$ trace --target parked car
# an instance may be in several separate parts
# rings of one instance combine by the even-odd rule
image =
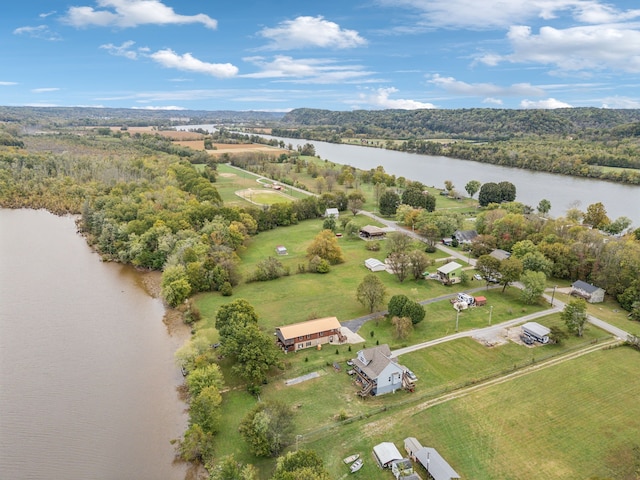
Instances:
[[[520,338],[524,344],[525,343],[527,345],[533,345],[534,343],[534,339],[527,335],[521,335]]]
[[[483,280],[482,276],[479,274],[474,274],[473,277],[475,280],[479,280],[479,281]]]

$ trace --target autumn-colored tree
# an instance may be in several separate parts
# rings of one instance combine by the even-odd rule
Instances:
[[[332,265],[344,262],[344,258],[341,248],[335,235],[331,230],[325,229],[317,235],[307,249],[307,254],[310,259],[316,256],[327,261]]]

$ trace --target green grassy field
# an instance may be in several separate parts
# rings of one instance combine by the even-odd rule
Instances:
[[[404,437],[415,436],[425,445],[435,447],[463,478],[529,480],[540,479],[633,478],[639,457],[632,447],[637,447],[640,406],[635,400],[640,392],[640,383],[626,381],[640,368],[640,354],[625,347],[594,353],[478,392],[425,410],[420,410],[409,405],[401,411],[391,408],[388,413],[336,428],[303,444],[318,451],[325,459],[334,479],[346,472],[339,459],[356,451],[364,455],[366,463],[362,471],[365,478],[388,478],[373,463],[371,452],[373,445],[383,441],[392,441],[402,450]]]

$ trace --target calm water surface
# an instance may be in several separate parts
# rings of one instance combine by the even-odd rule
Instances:
[[[535,208],[543,198],[549,200],[552,206],[550,214],[557,217],[565,214],[568,208],[577,206],[583,212],[591,203],[602,202],[612,220],[621,216],[625,216],[631,219],[634,227],[640,227],[640,186],[626,185],[592,179],[580,178],[494,165],[439,156],[420,155],[377,148],[275,137],[296,148],[307,143],[314,144],[317,155],[332,162],[367,170],[382,165],[387,173],[419,181],[429,186],[444,188],[445,180],[451,180],[459,192],[467,196],[464,187],[469,180],[477,180],[482,183],[508,181],[516,186],[517,196],[516,200]],[[191,125],[177,128],[185,130],[200,128],[210,131],[215,131],[214,125]],[[261,136],[268,138],[275,138],[265,135]]]
[[[0,209],[0,478],[8,480],[32,479],[63,480],[185,479],[185,465],[173,464],[174,448],[169,441],[180,436],[186,426],[185,404],[180,400],[176,388],[183,380],[173,361],[173,354],[189,333],[179,324],[171,333],[163,322],[164,308],[160,301],[149,296],[141,286],[141,274],[121,265],[102,263],[77,233],[71,217],[57,217],[44,211]]]

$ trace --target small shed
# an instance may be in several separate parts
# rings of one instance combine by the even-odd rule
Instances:
[[[391,442],[383,442],[373,447],[373,452],[376,459],[379,465],[383,468],[389,468],[394,461],[398,461],[403,459],[403,457],[400,453],[395,445]]]
[[[452,261],[438,268],[437,271],[439,278],[443,283],[448,285],[457,283],[461,282],[462,265]]]
[[[364,261],[366,267],[373,272],[384,271],[386,270],[386,266],[385,263],[381,262],[381,261],[374,258],[370,258]]]
[[[285,246],[281,245],[277,245],[279,246],[276,246],[275,250],[278,255],[287,255],[288,253],[288,252]]]
[[[487,300],[486,297],[482,296],[478,296],[476,297],[475,298],[475,305],[478,306],[482,306],[486,305]]]
[[[600,303],[604,301],[605,290],[601,288],[588,283],[581,280],[577,280],[572,284],[571,295],[577,296],[586,300],[590,303]]]
[[[324,216],[325,218],[329,218],[332,217],[336,219],[339,218],[339,210],[336,208],[327,208],[325,211]]]

